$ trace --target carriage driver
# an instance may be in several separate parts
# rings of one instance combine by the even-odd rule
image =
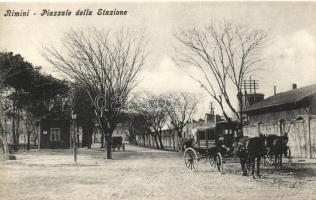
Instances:
[[[220,135],[218,139],[218,144],[226,151],[222,153],[226,154],[232,151],[234,149],[232,148],[227,146],[224,141],[225,141],[225,139],[223,135]]]
[[[197,139],[197,135],[198,131],[195,127],[193,130],[192,128],[192,134],[193,138],[192,145],[195,146],[197,145],[197,141],[198,141]]]

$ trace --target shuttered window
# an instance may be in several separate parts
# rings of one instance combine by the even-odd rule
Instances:
[[[60,128],[51,128],[50,131],[50,141],[60,141]]]

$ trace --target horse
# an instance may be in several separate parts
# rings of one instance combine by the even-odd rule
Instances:
[[[247,169],[251,169],[251,175],[255,178],[254,172],[255,170],[255,166],[257,166],[256,176],[257,175],[259,179],[260,177],[260,163],[261,159],[264,155],[266,150],[265,146],[266,140],[266,136],[260,135],[260,136],[252,138],[244,137],[240,138],[238,142],[238,144],[236,148],[236,155],[240,158],[240,162],[243,173],[243,176],[247,176]]]
[[[288,149],[287,145],[288,141],[288,136],[286,132],[284,135],[280,136],[274,135],[270,135],[266,136],[266,145],[265,143],[266,149],[266,156],[270,157],[271,159],[274,155],[274,164],[276,169],[278,168],[282,168],[282,158],[283,154],[286,158],[288,156],[287,153]]]
[[[120,136],[113,136],[112,138],[112,142],[111,146],[114,152],[115,151],[116,147],[119,152],[122,145],[123,138]]]
[[[265,145],[266,149],[265,154],[263,158],[264,158],[264,165],[266,165],[266,159],[268,159],[270,163],[272,163],[272,159],[274,156],[274,154],[273,141],[277,139],[280,136],[278,136],[274,134],[269,134],[271,135],[267,135],[266,138]]]

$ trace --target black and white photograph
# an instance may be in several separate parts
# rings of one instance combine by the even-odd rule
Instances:
[[[316,200],[316,1],[166,1],[61,1],[20,1],[11,2],[0,0],[0,200],[7,200],[216,200],[298,200]]]

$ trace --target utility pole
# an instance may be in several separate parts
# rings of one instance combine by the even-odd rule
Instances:
[[[248,104],[256,102],[256,93],[259,88],[259,81],[251,78],[251,76],[250,75],[249,79],[242,80],[240,86],[239,90],[237,95],[240,106],[240,116],[241,126],[245,125],[244,124],[243,107],[245,106],[246,108],[246,102],[250,103]],[[244,90],[244,94],[242,94],[242,90]],[[243,134],[243,131],[241,127],[241,131]],[[249,91],[249,96],[248,94]]]
[[[210,102],[210,114],[213,115],[214,115],[214,111],[213,102]]]

